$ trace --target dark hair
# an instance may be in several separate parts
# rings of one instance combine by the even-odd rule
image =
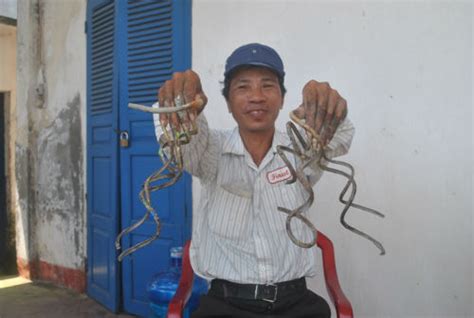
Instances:
[[[222,93],[226,100],[229,98],[230,84],[235,74],[239,71],[243,69],[248,69],[254,67],[261,67],[269,70],[277,76],[280,87],[281,93],[282,91],[282,96],[284,97],[286,93],[286,89],[284,85],[284,79],[283,77],[278,75],[278,73],[271,69],[263,66],[243,65],[238,67],[237,67],[228,73],[225,77],[223,83]]]

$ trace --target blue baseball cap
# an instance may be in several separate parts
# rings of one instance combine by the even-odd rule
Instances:
[[[277,52],[272,47],[257,43],[250,43],[242,46],[238,48],[227,58],[225,68],[224,76],[227,77],[230,72],[240,66],[247,65],[261,66],[266,67],[276,72],[279,77],[283,79],[285,75],[283,63]]]

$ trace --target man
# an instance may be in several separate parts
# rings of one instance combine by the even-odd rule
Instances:
[[[228,109],[237,123],[238,128],[228,131],[210,130],[203,112],[207,102],[198,74],[190,70],[183,73],[177,73],[159,89],[159,104],[164,108],[180,102],[188,103],[200,97],[204,102],[201,108],[189,111],[188,115],[180,118],[176,115],[160,115],[161,125],[171,124],[177,127],[180,121],[187,125],[192,121],[196,121],[199,131],[188,145],[182,147],[185,169],[200,179],[202,186],[202,195],[199,208],[194,213],[192,243],[190,253],[193,269],[199,275],[212,281],[208,295],[203,297],[199,308],[192,317],[258,317],[262,316],[289,317],[330,317],[330,309],[325,300],[306,288],[305,277],[314,276],[316,272],[315,264],[316,254],[315,248],[305,249],[293,244],[286,233],[285,222],[287,215],[277,210],[279,206],[294,209],[304,202],[307,194],[300,183],[286,184],[285,170],[286,165],[276,152],[276,145],[290,145],[288,135],[275,130],[275,122],[282,107],[285,93],[284,78],[285,74],[282,60],[276,51],[265,45],[254,43],[237,48],[228,58],[225,66],[223,94],[226,100]],[[347,111],[346,101],[326,83],[311,80],[303,88],[302,103],[294,112],[320,134],[326,147],[328,156],[332,157],[346,153],[351,143],[353,132],[352,124],[345,118]],[[292,224],[292,229],[298,239],[307,242],[312,240],[312,232],[296,219]],[[323,173],[317,166],[304,170],[313,185]],[[293,164],[298,165],[297,159],[292,157]]]

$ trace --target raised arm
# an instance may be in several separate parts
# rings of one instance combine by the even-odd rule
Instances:
[[[354,128],[351,122],[347,118],[347,103],[337,90],[333,89],[328,83],[311,80],[304,86],[302,94],[303,102],[294,112],[297,117],[303,120],[312,129],[319,135],[323,146],[326,147],[326,155],[331,158],[345,154],[349,150],[354,132]]]
[[[162,138],[163,129],[172,130],[176,133],[181,133],[184,127],[190,132],[195,124],[197,127],[197,134],[191,135],[191,139],[189,143],[181,146],[181,152],[183,156],[184,169],[193,175],[202,178],[208,178],[212,177],[215,165],[218,143],[218,135],[209,129],[203,111],[207,103],[207,97],[203,91],[200,79],[198,74],[191,70],[174,73],[171,79],[165,82],[158,92],[159,103],[159,107],[172,107],[190,103],[199,99],[203,102],[197,107],[192,107],[184,111],[178,113],[162,114],[154,114],[154,121],[156,133],[158,139]],[[164,149],[165,153],[169,149]]]
[[[175,130],[179,130],[181,124],[189,126],[203,110],[207,103],[207,97],[203,91],[200,79],[197,73],[191,70],[188,70],[184,72],[177,72],[173,74],[171,79],[166,81],[163,86],[159,90],[158,94],[159,106],[162,107],[171,107],[189,103],[197,99],[201,99],[203,102],[201,106],[196,108],[191,108],[186,112],[184,116],[180,117],[175,113],[167,114],[160,114],[159,117],[162,127],[166,127],[170,123]]]
[[[327,83],[322,83],[311,79],[304,87],[302,93],[303,103],[293,111],[290,117],[301,126],[299,130],[302,136],[308,136],[306,131],[311,131],[311,135],[319,141],[317,147],[323,147],[327,158],[332,158],[346,154],[351,144],[354,133],[354,128],[351,122],[347,118],[347,102],[340,94]],[[323,171],[316,160],[312,164],[306,167],[305,173],[309,179],[311,185],[314,185],[321,176]],[[317,146],[313,143],[313,147]]]

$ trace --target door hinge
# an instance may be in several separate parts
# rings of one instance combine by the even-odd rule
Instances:
[[[87,34],[87,19],[84,23],[84,33]]]

